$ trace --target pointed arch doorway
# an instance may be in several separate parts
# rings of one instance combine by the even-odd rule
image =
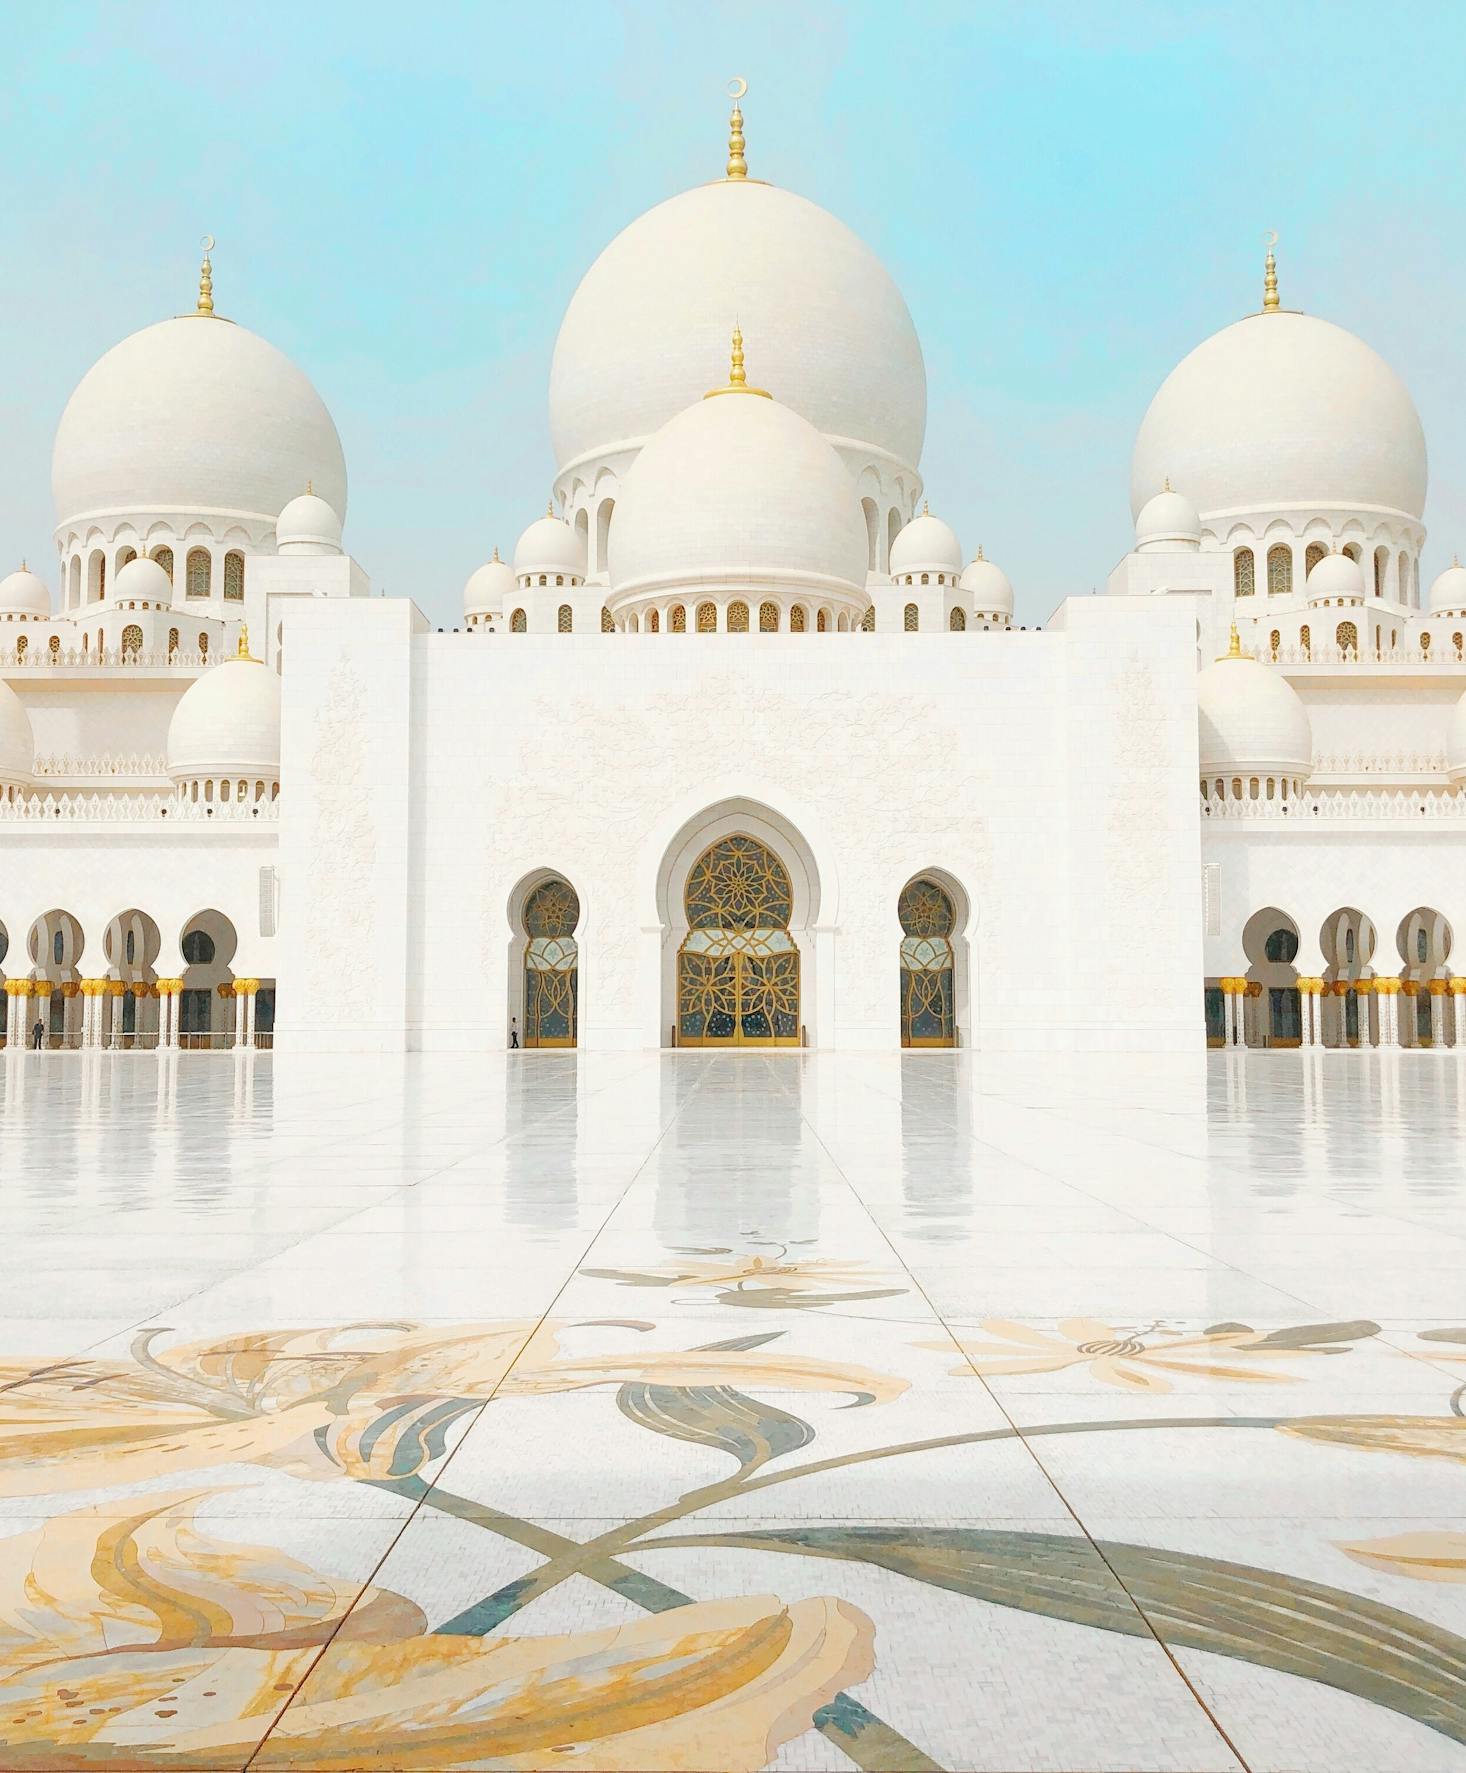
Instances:
[[[684,895],[687,931],[677,955],[677,1040],[681,1046],[798,1046],[800,1039],[800,952],[790,931],[794,895],[788,870],[772,850],[756,838],[742,831],[720,838],[703,851],[688,873]]]
[[[524,953],[524,1044],[526,1048],[568,1048],[577,1045],[578,999],[578,947],[574,934],[580,919],[580,902],[575,891],[564,878],[552,877],[541,881],[525,899],[522,917],[527,940]]]

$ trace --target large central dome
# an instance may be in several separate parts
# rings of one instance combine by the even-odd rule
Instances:
[[[597,258],[569,305],[557,339],[551,374],[550,417],[558,468],[639,444],[700,398],[735,321],[758,346],[760,376],[781,400],[837,445],[857,444],[913,469],[920,459],[926,416],[925,370],[918,339],[903,297],[878,259],[848,228],[817,206],[784,190],[749,179],[735,178],[694,189],[659,205],[626,228]]]

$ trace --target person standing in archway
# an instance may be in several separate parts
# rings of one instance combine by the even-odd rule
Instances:
[[[511,1018],[511,1027],[510,1050],[520,1049],[520,1041],[517,1026],[517,1018]]]
[[[40,1051],[43,1045],[45,1029],[43,1021],[38,1017],[31,1030],[31,1038],[33,1050]]]

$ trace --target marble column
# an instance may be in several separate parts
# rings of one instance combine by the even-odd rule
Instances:
[[[1445,1023],[1445,999],[1448,981],[1441,978],[1433,978],[1428,981],[1428,988],[1430,997],[1431,1039],[1433,1048],[1442,1049],[1446,1046]]]
[[[1466,1047],[1466,1016],[1466,977],[1452,977],[1447,982],[1451,999],[1451,1045],[1456,1048]]]
[[[1382,1048],[1397,1048],[1399,1044],[1397,1009],[1401,983],[1398,979],[1385,977],[1373,980],[1373,988],[1378,1008],[1378,1045]]]

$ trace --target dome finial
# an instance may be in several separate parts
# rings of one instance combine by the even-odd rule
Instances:
[[[553,519],[555,515],[553,493],[547,498],[546,517]]]
[[[977,549],[976,559],[980,561],[985,559],[983,544],[979,542]]]
[[[497,544],[495,544],[491,559],[491,563],[500,563],[500,556]]]
[[[248,624],[242,622],[237,646],[236,659],[244,661],[254,662],[249,649]]]
[[[758,395],[764,398],[771,398],[767,391],[747,385],[742,332],[736,322],[731,335],[731,347],[729,381],[724,387],[711,390],[703,398],[709,398],[719,395],[733,393]]]
[[[731,112],[726,175],[727,180],[745,180],[747,176],[747,165],[745,155],[745,140],[743,132],[743,117],[739,101],[747,92],[747,81],[741,77],[736,77],[728,84],[728,96],[735,101]]]
[[[1162,491],[1168,495],[1173,491],[1168,474],[1164,478]]]
[[[306,492],[308,496],[313,496],[313,480],[309,477],[307,480]]]
[[[1239,633],[1234,620],[1230,627],[1230,633],[1228,651],[1223,657],[1229,660],[1241,660],[1244,656],[1242,649]]]
[[[196,313],[203,316],[213,316],[214,306],[212,288],[212,267],[210,255],[215,245],[214,237],[210,234],[205,234],[201,241],[203,256],[200,270],[198,295]]]
[[[1269,230],[1264,237],[1266,246],[1263,312],[1268,313],[1278,312],[1280,308],[1275,254],[1273,249],[1277,242],[1278,235],[1276,230]]]
[[[923,516],[930,516],[929,502],[925,499],[923,501]]]

